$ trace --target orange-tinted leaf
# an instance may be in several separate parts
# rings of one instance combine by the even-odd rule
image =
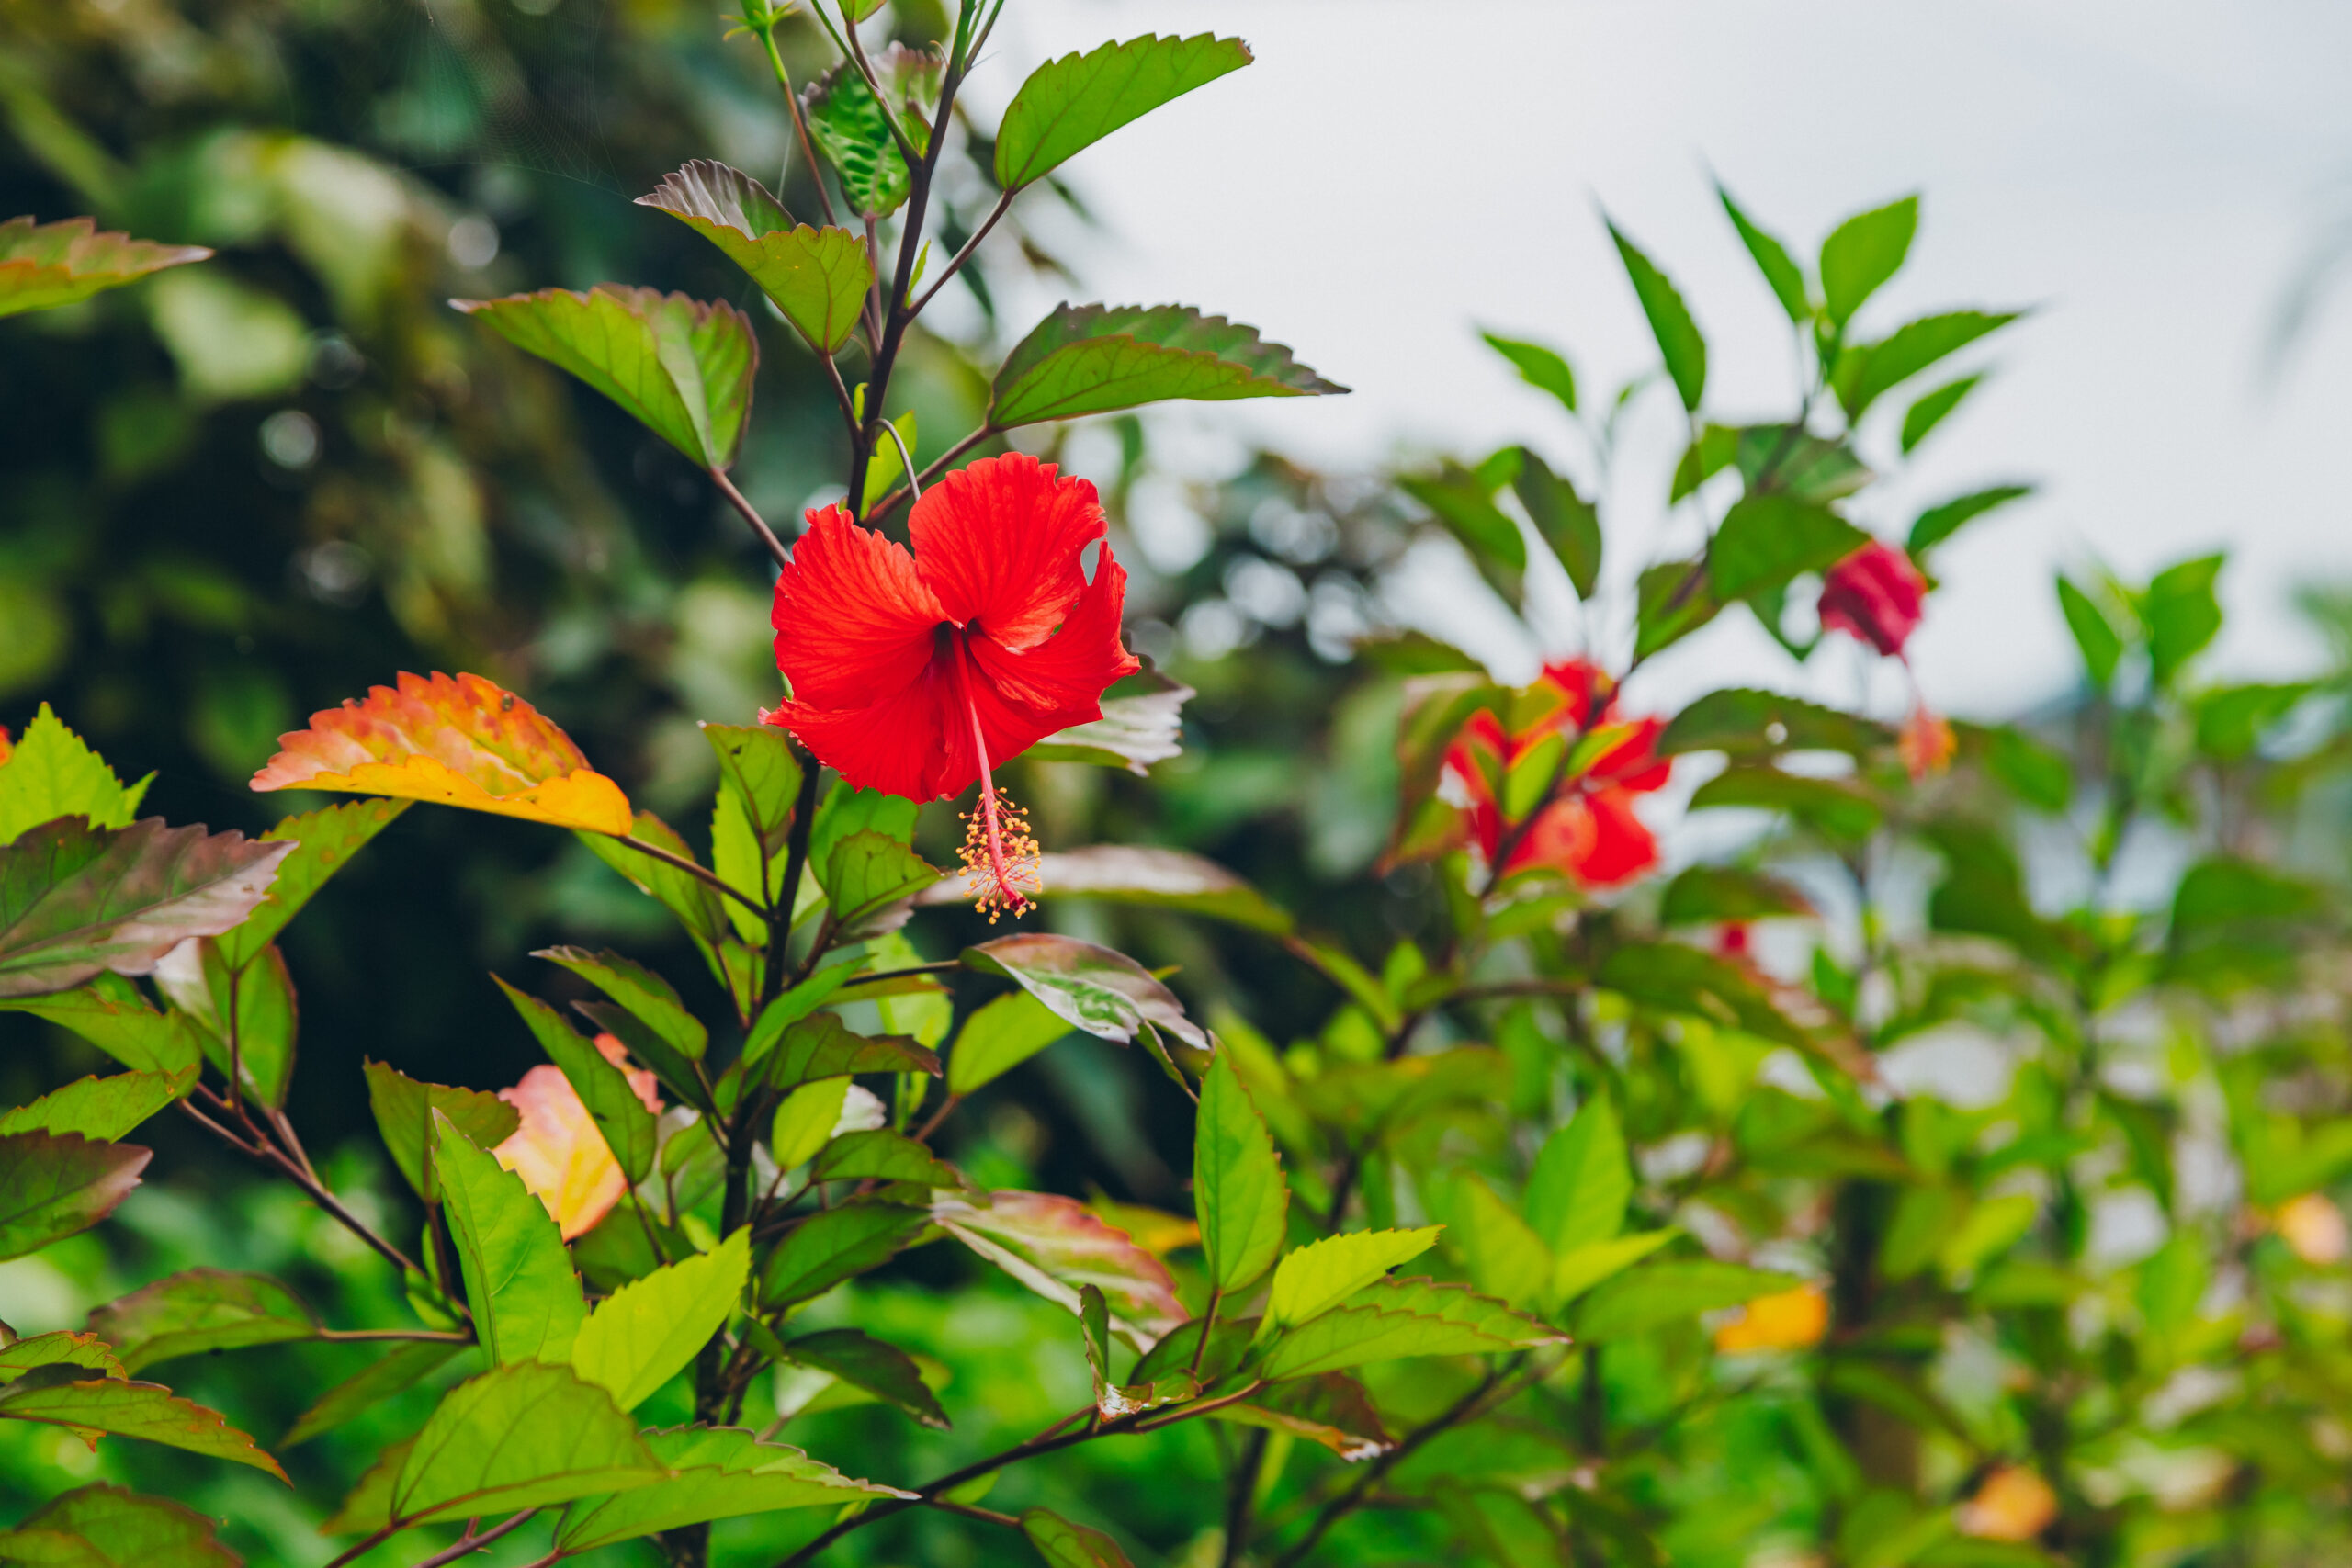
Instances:
[[[1007,1190],[989,1193],[979,1207],[955,1194],[940,1193],[931,1212],[939,1225],[1035,1292],[1077,1313],[1082,1286],[1096,1285],[1107,1301],[1114,1331],[1144,1348],[1187,1318],[1167,1268],[1123,1232],[1104,1223],[1076,1200],[1050,1194]]]
[[[314,713],[310,728],[279,737],[282,749],[252,781],[256,791],[293,788],[343,791],[418,799],[620,837],[629,833],[632,811],[617,784],[593,770],[573,740],[529,704],[480,676],[434,674],[429,680],[402,671],[396,688],[374,687],[364,703],[347,699],[340,708]]]
[[[545,1203],[568,1242],[594,1228],[616,1204],[628,1188],[625,1174],[575,1089],[558,1066],[544,1065],[530,1069],[517,1085],[499,1093],[520,1115],[519,1128],[492,1151],[500,1163],[521,1177],[526,1188]],[[650,1111],[662,1111],[653,1074],[639,1068],[627,1072],[629,1081]],[[618,1066],[626,1062],[618,1041],[609,1034],[597,1036],[597,1046]]]
[[[122,232],[96,231],[94,220],[84,217],[37,226],[30,217],[19,217],[0,224],[0,316],[71,304],[108,288],[127,284],[158,270],[206,259],[214,253],[205,247],[172,245],[133,239]],[[5,741],[0,739],[0,760],[6,757]]]

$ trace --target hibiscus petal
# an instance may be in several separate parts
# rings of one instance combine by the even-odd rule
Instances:
[[[1081,479],[1057,477],[1057,468],[1018,453],[974,462],[934,484],[913,507],[909,520],[918,570],[948,617],[962,625],[978,622],[988,637],[1010,649],[1030,649],[1049,637],[1087,587],[1081,558],[1085,547],[1104,536],[1105,519],[1093,484]]]
[[[521,1177],[527,1190],[541,1200],[559,1224],[563,1238],[569,1241],[593,1228],[617,1202],[626,1190],[626,1178],[574,1089],[558,1066],[543,1065],[531,1068],[515,1086],[498,1093],[520,1113],[518,1130],[492,1150],[501,1164]]]
[[[905,549],[876,532],[857,527],[837,505],[809,514],[809,526],[777,581],[772,618],[778,666],[792,685],[794,704],[822,710],[857,709],[899,693],[920,676],[934,652],[937,628],[948,618]]]
[[[969,723],[944,663],[933,662],[901,688],[865,706],[827,710],[795,702],[787,703],[774,716],[823,762],[836,770],[853,787],[876,789],[920,802],[962,791],[978,774],[970,760]]]
[[[1093,583],[1085,586],[1057,632],[1025,649],[1006,647],[989,635],[967,638],[973,674],[971,699],[979,713],[991,766],[1001,764],[1054,732],[1100,717],[1102,691],[1141,666],[1121,643],[1119,623],[1124,603],[1125,573],[1105,547]],[[978,773],[976,760],[961,776],[967,784]]]
[[[1577,859],[1573,868],[1579,879],[1590,886],[1605,886],[1627,881],[1654,868],[1658,861],[1657,843],[1650,830],[1634,812],[1631,794],[1618,789],[1605,789],[1587,798],[1592,824],[1592,837],[1589,848]]]

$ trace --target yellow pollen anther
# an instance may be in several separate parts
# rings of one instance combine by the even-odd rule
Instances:
[[[984,784],[978,804],[966,818],[967,832],[959,855],[975,895],[975,908],[994,924],[1001,914],[1025,914],[1042,890],[1041,849],[1031,830],[1025,812],[1002,793]]]

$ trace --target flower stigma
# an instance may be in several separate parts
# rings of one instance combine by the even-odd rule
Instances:
[[[975,808],[965,816],[966,836],[958,852],[969,884],[975,890],[975,910],[987,915],[991,926],[1005,913],[1017,918],[1031,908],[1042,888],[1041,849],[1032,831],[1025,812],[994,785],[985,737],[971,692],[966,654],[959,645],[955,664],[979,768],[979,796]]]

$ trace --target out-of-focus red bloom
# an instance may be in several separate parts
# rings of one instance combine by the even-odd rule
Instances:
[[[1947,769],[1957,750],[1957,739],[1949,722],[1919,701],[1897,735],[1897,750],[1912,780],[1917,783]]]
[[[1105,518],[1093,486],[1021,454],[976,461],[926,491],[910,513],[912,554],[877,532],[858,527],[839,505],[814,512],[776,585],[773,615],[778,666],[791,685],[791,698],[765,718],[791,732],[851,784],[921,801],[957,795],[978,779],[982,788],[965,853],[988,906],[1021,911],[1035,891],[1036,849],[1019,813],[996,790],[990,771],[1057,731],[1101,717],[1101,693],[1140,666],[1120,641],[1125,575],[1104,543]],[[1091,582],[1082,558],[1099,545]]]
[[[1662,788],[1670,774],[1671,761],[1657,758],[1654,746],[1664,724],[1654,716],[1619,725],[1608,676],[1586,660],[1573,660],[1550,664],[1521,698],[1532,697],[1543,716],[1513,734],[1489,711],[1474,716],[1450,746],[1443,761],[1444,790],[1460,797],[1470,841],[1476,843],[1491,866],[1507,853],[1500,876],[1541,866],[1559,871],[1589,886],[1623,883],[1653,869],[1658,859],[1656,839],[1632,809],[1633,796]],[[1553,736],[1563,737],[1573,750],[1580,736],[1616,725],[1623,734],[1523,824],[1507,819],[1500,789],[1513,764]]]
[[[1824,629],[1843,631],[1888,656],[1900,655],[1921,618],[1928,584],[1906,552],[1874,539],[1833,566],[1826,576],[1819,602],[1819,617]]]

